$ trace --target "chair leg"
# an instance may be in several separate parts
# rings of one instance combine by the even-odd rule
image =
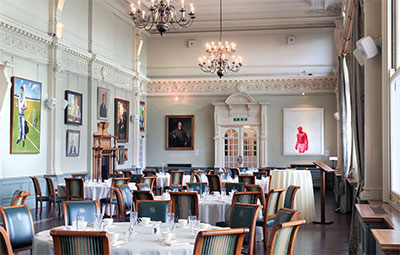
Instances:
[[[36,198],[36,210],[35,215],[37,220],[38,210],[38,201]]]
[[[40,202],[40,218],[42,218],[42,206],[43,208],[42,199]]]
[[[55,201],[53,204],[53,219],[54,219],[56,215],[56,210],[57,204]]]
[[[265,253],[267,251],[268,241],[268,228],[269,227],[265,226],[263,228],[263,243]]]

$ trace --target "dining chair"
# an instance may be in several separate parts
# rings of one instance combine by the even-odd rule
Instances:
[[[232,179],[236,178],[235,177],[240,175],[240,172],[239,168],[229,168],[231,175]]]
[[[255,184],[255,176],[253,175],[239,175],[239,183],[250,184]]]
[[[84,183],[84,179],[82,178],[63,178],[65,179],[66,189],[66,200],[92,200],[89,198],[85,198],[85,192]]]
[[[225,184],[226,194],[230,194],[232,190],[237,190],[235,191],[243,192],[244,190],[244,183],[238,183],[230,182],[226,182]]]
[[[146,178],[147,177],[157,176],[157,171],[154,169],[147,169],[143,170],[143,174]]]
[[[193,171],[190,176],[190,182],[194,183],[197,182],[201,182],[199,174],[197,174],[197,171]]]
[[[51,207],[53,207],[53,218],[55,218],[57,204],[60,205],[60,203],[61,203],[66,200],[66,197],[60,197],[57,195],[53,181],[54,180],[50,177],[45,177],[47,189],[47,193],[49,198],[48,215],[50,216]]]
[[[237,228],[233,229],[225,229],[204,231],[200,231],[197,235],[195,242],[193,255],[230,255],[234,254],[238,255],[242,253],[241,252],[245,235],[250,232],[248,228]]]
[[[154,185],[156,181],[156,177],[155,176],[151,176],[147,177],[143,176],[140,182],[140,184],[148,184],[146,185],[150,188],[148,189],[153,192]]]
[[[12,255],[13,253],[12,247],[10,241],[9,235],[8,234],[2,226],[0,226],[0,254],[8,255]]]
[[[257,204],[259,194],[258,190],[257,192],[235,192],[232,199],[232,205],[236,204],[234,203],[251,204]]]
[[[130,178],[129,182],[132,183],[140,183],[143,176],[143,174],[133,174]]]
[[[272,231],[271,238],[270,238],[268,247],[267,254],[283,254],[292,255],[293,253],[294,244],[296,239],[297,233],[301,225],[305,224],[305,220],[304,219],[300,220],[281,223],[277,224]]]
[[[67,226],[71,226],[73,221],[76,219],[76,215],[78,215],[83,216],[85,221],[89,224],[94,223],[96,219],[96,214],[99,213],[99,209],[98,202],[96,201],[64,201],[63,204],[64,215],[65,225]]]
[[[261,211],[262,207],[261,205],[247,204],[235,203],[232,207],[230,216],[229,227],[232,228],[247,228],[251,231],[245,235],[243,244],[247,247],[247,254],[255,254],[255,241],[256,225],[256,221],[260,211]]]
[[[58,185],[59,181],[58,180],[58,176],[55,174],[47,174],[42,177],[45,178],[47,177],[52,179],[53,181],[54,187],[57,193],[58,189]]]
[[[118,185],[117,187],[121,194],[123,201],[124,208],[127,210],[129,210],[132,208],[133,204],[133,202],[132,193],[128,184],[124,184],[122,185]]]
[[[178,168],[168,168],[167,171],[167,173],[171,175],[171,172],[174,171],[180,171],[180,169]]]
[[[253,172],[253,174],[257,180],[262,180],[263,176],[265,178],[267,178],[267,172]]]
[[[199,194],[203,194],[207,187],[207,183],[205,182],[190,182],[186,183],[186,184],[188,188],[188,191],[197,192]]]
[[[187,219],[189,215],[190,216],[199,216],[199,207],[198,196],[196,192],[170,192],[170,195],[172,203],[172,211],[174,214],[178,219]]]
[[[222,188],[221,180],[219,175],[213,174],[208,174],[207,177],[208,178],[209,190],[210,194],[214,192],[221,192]]]
[[[33,237],[35,233],[34,229],[32,216],[28,206],[24,204],[25,205],[10,206],[4,207],[0,207],[0,212],[2,220],[5,230],[8,234],[12,249],[14,253],[25,250],[31,250],[32,245]]]
[[[295,197],[297,192],[300,188],[300,186],[297,186],[291,185],[287,188],[284,200],[283,207],[291,209],[293,209]]]
[[[207,169],[206,172],[207,175],[211,175],[215,174],[215,170],[213,169]]]
[[[174,187],[178,187],[182,188],[183,187],[183,183],[184,171],[171,171],[170,182],[170,189],[172,189]]]
[[[117,188],[118,185],[122,185],[130,183],[129,182],[129,178],[113,178],[111,183],[111,187],[109,195],[109,197],[102,198],[100,199],[100,203],[101,213],[103,213],[103,207],[106,206],[106,207],[109,206],[110,217],[112,218],[112,207],[113,205],[117,205],[117,200],[114,194],[114,188]]]
[[[124,170],[123,173],[123,177],[127,178],[131,178],[129,177],[132,176],[133,172],[132,174],[132,171],[128,170]]]
[[[120,219],[120,221],[125,222],[127,218],[128,220],[129,218],[127,214],[127,211],[125,206],[124,199],[121,192],[122,191],[117,188],[112,188],[117,202],[117,208],[116,213],[117,219]]]
[[[121,169],[117,170],[113,170],[113,174],[122,174],[123,176],[123,170]]]
[[[88,174],[71,174],[72,178],[79,178],[83,179],[84,183],[88,178]]]
[[[110,173],[109,178],[113,178],[111,179],[116,178],[122,178],[125,176],[122,174],[111,174]]]
[[[266,198],[263,187],[261,185],[251,184],[245,184],[245,186],[244,187],[246,192],[257,192],[259,193],[258,198],[259,201],[261,205],[262,205],[264,209],[266,205]]]
[[[47,202],[49,201],[49,197],[47,196],[43,196],[42,193],[40,183],[37,177],[35,176],[30,176],[30,177],[32,180],[35,192],[35,197],[36,207],[35,214],[37,219],[38,209],[38,205],[40,205],[40,219],[42,216],[42,214],[43,202]],[[40,201],[40,204],[39,203]]]
[[[24,190],[16,190],[13,195],[12,197],[11,206],[15,205],[19,205],[24,204],[27,197],[31,195],[31,193],[29,193]]]
[[[133,198],[133,202],[134,202],[136,206],[136,201],[141,200],[154,200],[154,196],[152,192],[150,191],[146,191],[134,190],[132,194]]]
[[[104,254],[108,255],[111,254],[111,250],[109,236],[107,231],[81,231],[59,230],[51,230],[50,233],[53,239],[54,249],[54,255],[58,255],[67,254],[71,255],[90,254]]]
[[[137,183],[136,186],[138,190],[149,191],[151,191],[152,192],[148,183]]]
[[[220,171],[216,173],[220,176],[221,180],[227,180],[228,179],[229,173],[228,172]]]
[[[137,200],[136,203],[136,209],[138,213],[138,217],[150,217],[152,222],[153,221],[160,221],[164,223],[166,220],[167,213],[170,213],[172,210],[172,204],[171,200]]]
[[[267,174],[269,176],[270,176],[271,168],[258,168],[258,172],[263,172]]]

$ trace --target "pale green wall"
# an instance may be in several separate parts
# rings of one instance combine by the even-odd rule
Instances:
[[[177,101],[172,97],[147,97],[147,166],[161,166],[162,163],[190,163],[194,166],[203,167],[214,166],[214,109],[212,105],[213,102],[223,102],[227,96],[196,96],[180,97]],[[324,119],[325,123],[325,150],[329,150],[330,155],[336,155],[336,150],[337,146],[336,141],[337,134],[336,129],[336,121],[333,117],[333,113],[336,112],[336,95],[332,94],[319,94],[321,95],[298,96],[300,95],[270,96],[254,96],[255,100],[270,103],[268,107],[268,165],[273,166],[287,166],[291,163],[307,163],[318,160],[327,161],[327,156],[291,156],[293,157],[283,156],[283,108],[298,107],[323,107],[325,115]],[[193,114],[195,117],[195,134],[194,149],[199,151],[199,155],[195,156],[193,151],[169,151],[165,150],[165,116],[174,114]]]

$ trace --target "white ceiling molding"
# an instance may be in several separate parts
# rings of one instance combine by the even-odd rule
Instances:
[[[233,93],[260,94],[291,94],[314,93],[335,93],[337,86],[337,78],[334,76],[309,76],[305,77],[270,78],[257,78],[253,79],[249,78],[227,79],[217,80],[219,79],[188,79],[184,80],[164,79],[152,79],[151,81],[147,86],[147,96],[166,96],[189,95],[229,95]]]

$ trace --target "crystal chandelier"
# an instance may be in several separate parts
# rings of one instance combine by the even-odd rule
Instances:
[[[225,74],[229,72],[235,73],[239,71],[242,66],[242,58],[239,56],[237,59],[235,55],[236,49],[236,44],[232,42],[230,43],[227,41],[223,42],[222,37],[222,0],[220,0],[220,33],[218,45],[213,42],[206,44],[206,52],[208,57],[204,56],[199,58],[199,64],[200,68],[203,72],[210,73],[217,73],[220,79]]]
[[[190,11],[187,15],[185,8],[184,0],[181,0],[181,8],[177,11],[174,5],[170,5],[170,0],[151,0],[150,6],[148,8],[144,7],[144,10],[141,9],[141,1],[137,1],[137,9],[132,2],[130,15],[133,21],[137,28],[142,29],[149,31],[155,26],[156,29],[162,36],[164,32],[168,31],[171,27],[176,30],[183,28],[189,27],[193,22],[195,18],[194,8],[193,4],[190,4]]]

